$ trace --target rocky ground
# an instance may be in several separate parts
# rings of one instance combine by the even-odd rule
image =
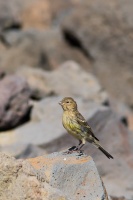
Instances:
[[[104,147],[114,156],[114,160],[108,161],[106,157],[94,147],[86,143],[85,153],[93,157],[100,175],[103,180],[109,195],[115,199],[122,196],[129,200],[133,199],[133,102],[133,97],[132,93],[133,83],[133,70],[132,65],[133,59],[132,55],[133,49],[132,21],[133,17],[133,2],[124,0],[111,1],[99,0],[71,0],[67,1],[57,0],[55,5],[52,0],[23,0],[23,4],[21,0],[0,0],[0,89],[1,93],[0,98],[0,151],[18,159],[35,157],[54,152],[61,151],[78,143],[72,137],[68,135],[62,126],[61,121],[62,110],[57,103],[65,96],[71,96],[76,99],[80,111],[86,118]],[[2,156],[2,161],[6,160],[6,156]],[[9,166],[11,162],[12,158],[8,158]],[[17,162],[22,164],[21,161],[12,161]],[[57,192],[53,191],[52,195]]]
[[[10,199],[15,200],[31,199],[38,200],[76,200],[101,199],[108,200],[109,198],[103,183],[99,175],[94,162],[91,157],[85,155],[79,156],[77,155],[79,154],[65,155],[62,153],[54,153],[52,154],[38,157],[29,159],[24,161],[22,160],[17,160],[4,154],[0,154],[0,186],[0,200],[6,200]]]

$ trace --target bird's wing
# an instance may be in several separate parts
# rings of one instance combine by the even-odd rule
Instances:
[[[83,131],[84,130],[90,134],[97,140],[99,141],[98,137],[97,139],[93,132],[91,128],[88,124],[84,117],[78,112],[76,114],[77,122],[83,127]]]

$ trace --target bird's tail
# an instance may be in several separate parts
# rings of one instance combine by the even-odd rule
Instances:
[[[94,140],[94,144],[93,142],[94,146],[95,146],[103,153],[110,159],[111,157],[113,160],[113,156],[108,153],[99,143],[98,141]]]
[[[109,159],[112,158],[113,160],[113,156],[111,155],[104,149],[100,146],[97,148],[102,151]]]

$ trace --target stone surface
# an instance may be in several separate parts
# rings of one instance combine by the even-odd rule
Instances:
[[[82,51],[89,55],[93,58],[93,72],[97,75],[100,80],[102,84],[114,97],[118,98],[124,102],[129,103],[129,105],[133,105],[133,97],[132,93],[133,81],[133,70],[132,66],[133,60],[132,54],[133,50],[133,45],[132,47],[133,39],[132,30],[133,26],[132,22],[133,16],[133,1],[129,1],[128,5],[126,0],[111,1],[101,0],[86,0],[81,2],[66,18],[62,23],[62,28],[66,36],[69,40],[72,38],[78,42],[82,48]]]
[[[21,31],[21,30],[16,31],[16,30],[6,32],[4,35],[4,40],[6,44],[0,48],[1,52],[0,59],[0,69],[8,72],[13,72],[17,69],[24,66],[24,65],[29,66],[33,68],[37,68],[37,67],[48,70],[54,69],[58,67],[63,62],[69,60],[75,60],[85,68],[87,68],[85,67],[91,68],[91,64],[89,59],[87,59],[85,55],[78,49],[77,48],[73,48],[64,41],[61,31],[57,28],[56,28],[51,29],[46,31],[30,30]]]
[[[13,72],[17,70],[16,69],[22,65],[28,65],[34,67],[38,66],[40,62],[41,58],[42,49],[42,45],[39,42],[36,36],[35,31],[24,32],[22,31],[12,31],[14,32],[5,33],[4,38],[9,47],[4,46],[1,50],[0,61],[0,67],[3,71],[4,70],[9,73],[9,72]],[[42,66],[40,63],[40,67]],[[40,38],[40,33],[39,36]]]
[[[17,74],[20,75],[24,76],[24,77],[27,81],[31,87],[34,93],[36,98],[40,96],[40,97],[49,96],[52,94],[66,96],[81,97],[85,100],[93,101],[99,103],[103,103],[107,101],[108,99],[108,95],[100,85],[98,81],[92,74],[88,73],[82,69],[80,65],[73,61],[68,61],[64,63],[63,63],[59,68],[51,72],[44,71],[39,69],[32,69],[25,67],[17,71]]]
[[[6,1],[0,0],[0,31],[8,28],[15,27],[15,26],[20,24],[20,20],[19,13],[20,9],[23,4],[22,2],[18,0],[13,0],[12,1],[12,2],[9,0],[4,0]],[[17,1],[18,1],[20,2],[18,3]]]
[[[31,90],[31,98],[37,100],[45,98],[47,96],[51,96],[55,94],[55,92],[54,85],[52,88],[49,84],[49,83],[51,80],[49,78],[49,74],[48,72],[41,69],[34,69],[30,67],[26,66],[22,66],[17,70],[16,74],[19,75],[23,76],[26,80]],[[52,71],[51,73],[53,73]]]
[[[0,131],[10,129],[25,121],[26,117],[27,117],[30,110],[29,100],[30,98],[30,90],[24,78],[23,78],[19,76],[9,75],[10,76],[6,76],[1,80],[0,81],[0,89],[1,93],[0,98]]]
[[[85,200],[101,199],[108,200],[108,196],[105,189],[92,158],[85,155],[83,156],[79,156],[76,154],[68,155],[64,155],[61,153],[55,153],[48,155],[41,156],[36,158],[32,158],[28,160],[16,160],[13,158],[1,153],[0,156],[0,200],[17,200],[21,199],[48,200],[78,200],[87,199]]]
[[[54,5],[52,0],[28,0],[23,0],[23,2],[20,0],[12,0],[12,2],[9,0],[0,0],[0,17],[1,25],[9,25],[9,20],[13,22],[19,22],[24,29],[27,29],[32,27],[38,29],[45,29],[50,27],[59,25],[66,15],[70,15],[69,14],[74,7],[80,0],[67,0],[69,1],[56,0],[56,5],[55,3]],[[17,23],[12,23],[13,26]]]
[[[89,123],[100,140],[101,144],[103,145],[105,149],[113,155],[114,159],[112,162],[105,162],[107,161],[105,156],[95,148],[91,146],[89,147],[85,146],[85,152],[88,152],[94,159],[108,191],[110,195],[120,197],[120,196],[124,196],[128,199],[132,199],[133,195],[133,186],[132,182],[133,178],[133,141],[133,133],[128,131],[127,127],[124,126],[119,119],[117,115],[113,112],[106,111],[96,113],[89,121]]]
[[[126,198],[122,196],[123,197],[117,197],[111,196],[111,200],[128,200]]]

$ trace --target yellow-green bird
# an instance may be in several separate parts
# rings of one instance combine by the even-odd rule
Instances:
[[[76,148],[76,146],[71,147],[68,151],[68,153],[72,153],[74,151],[80,151],[83,146],[85,145],[86,141],[91,143],[97,148],[103,152],[110,160],[110,158],[114,159],[113,158],[100,144],[98,139],[94,134],[91,128],[88,124],[86,120],[84,118],[79,112],[77,107],[77,103],[75,102],[73,98],[69,97],[65,97],[58,103],[62,106],[63,110],[63,114],[62,121],[64,127],[68,132],[69,133],[77,139],[79,140],[79,144]]]

